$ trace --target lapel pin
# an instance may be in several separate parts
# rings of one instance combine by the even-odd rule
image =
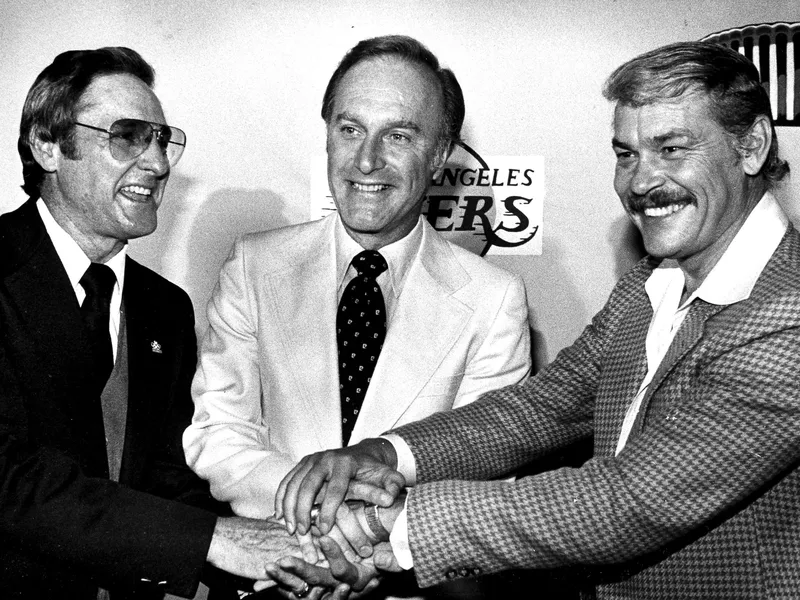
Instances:
[[[150,343],[152,353],[162,354],[162,348],[160,343],[154,340]]]

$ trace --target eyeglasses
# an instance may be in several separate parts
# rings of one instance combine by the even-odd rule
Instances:
[[[186,143],[186,134],[180,129],[162,124],[149,122],[137,119],[120,119],[111,124],[108,130],[75,121],[75,125],[109,134],[110,151],[113,158],[120,161],[127,161],[139,157],[148,149],[154,137],[159,147],[171,166],[175,165],[183,153]]]

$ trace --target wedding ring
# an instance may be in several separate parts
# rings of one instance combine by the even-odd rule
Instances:
[[[308,582],[304,582],[304,587],[299,591],[293,591],[294,595],[298,598],[302,598],[306,597],[309,593],[311,588]]]

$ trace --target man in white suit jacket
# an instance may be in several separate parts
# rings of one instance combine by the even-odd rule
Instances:
[[[342,446],[336,324],[337,306],[346,285],[354,275],[349,261],[362,250],[380,250],[389,267],[378,279],[387,306],[387,334],[350,439],[350,444],[435,413],[471,402],[487,391],[523,381],[531,366],[527,304],[521,279],[444,240],[420,215],[428,184],[440,172],[464,121],[463,96],[454,75],[417,41],[399,35],[362,41],[346,55],[327,87],[322,112],[328,127],[328,177],[338,212],[318,221],[245,236],[233,248],[208,308],[209,324],[193,386],[194,421],[183,437],[188,464],[210,483],[215,498],[229,502],[237,514],[261,519],[273,513],[274,494],[280,481],[305,454]]]

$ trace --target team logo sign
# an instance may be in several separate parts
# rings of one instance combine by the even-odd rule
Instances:
[[[433,227],[447,239],[479,255],[540,255],[542,251],[541,241],[544,191],[544,161],[542,156],[516,157],[505,156],[484,158],[465,144],[459,144],[451,155],[442,173],[430,186],[423,209],[424,216]],[[311,183],[311,218],[315,220],[336,209],[328,187],[325,157],[315,157],[312,162]]]

